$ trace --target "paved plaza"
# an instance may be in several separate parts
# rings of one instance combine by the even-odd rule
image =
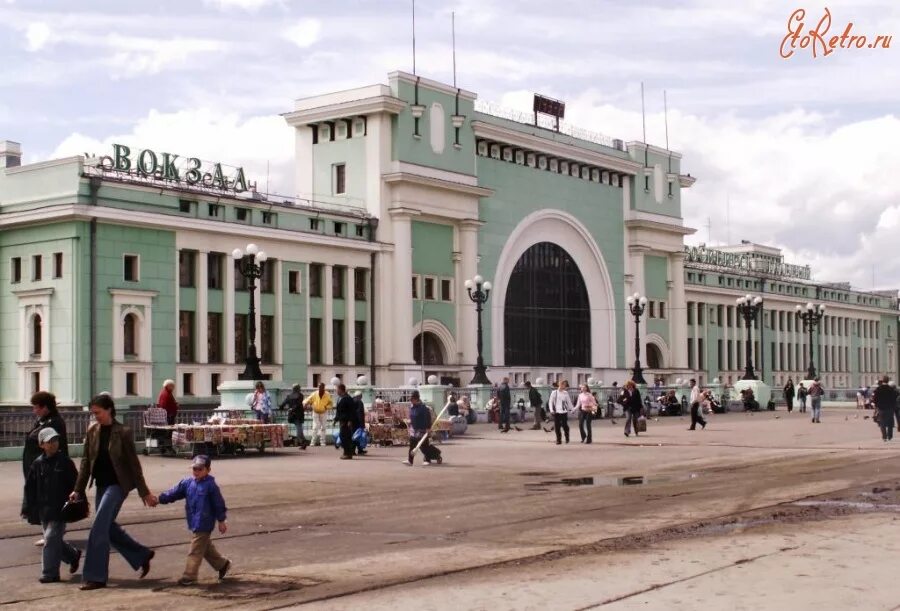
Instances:
[[[202,568],[199,586],[176,587],[189,542],[181,504],[145,509],[132,494],[119,517],[131,535],[157,552],[149,576],[141,582],[119,557],[112,556],[109,589],[85,593],[67,581],[41,586],[38,530],[19,520],[21,464],[0,463],[0,604],[9,609],[64,607],[70,609],[342,609],[362,607],[369,609],[891,609],[900,608],[900,586],[893,577],[900,560],[896,521],[900,507],[900,440],[884,444],[867,411],[826,407],[822,424],[812,424],[804,414],[769,413],[713,415],[706,431],[687,432],[688,418],[651,420],[648,434],[625,439],[619,422],[596,421],[593,445],[580,445],[576,425],[570,445],[555,446],[552,434],[528,430],[500,434],[492,425],[476,425],[443,446],[445,464],[426,468],[400,465],[406,451],[398,448],[374,448],[362,459],[341,462],[333,448],[283,449],[262,455],[216,461],[212,467],[230,508],[228,535],[214,537],[220,550],[234,561],[233,577],[218,585],[209,566]],[[149,485],[157,494],[189,473],[189,461],[154,456],[141,458]],[[71,541],[81,548],[87,536],[86,521],[72,530]]]

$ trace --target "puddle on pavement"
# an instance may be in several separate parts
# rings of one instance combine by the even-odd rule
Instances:
[[[653,484],[688,481],[699,477],[699,473],[686,473],[684,474],[665,474],[648,476],[643,475],[616,477],[610,476],[602,476],[571,478],[564,478],[556,480],[548,480],[537,482],[525,483],[526,488],[543,488],[551,486],[578,487],[586,486],[599,487],[619,487],[649,485]]]
[[[792,504],[803,507],[828,507],[845,508],[861,510],[896,511],[900,511],[900,505],[896,504],[879,504],[868,502],[861,502],[830,500],[819,500],[815,501],[797,501]]]

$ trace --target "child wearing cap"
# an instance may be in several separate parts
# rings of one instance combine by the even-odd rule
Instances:
[[[211,533],[217,521],[219,533],[224,534],[227,530],[225,502],[218,486],[210,473],[211,461],[208,456],[200,455],[194,457],[192,464],[192,477],[183,478],[175,487],[159,495],[159,503],[167,504],[186,498],[185,512],[189,530],[194,534],[183,575],[178,581],[178,585],[190,585],[196,582],[200,566],[204,559],[217,571],[219,580],[223,580],[231,567],[231,562],[218,552],[211,540]]]
[[[60,451],[60,435],[54,428],[43,428],[38,435],[38,440],[42,453],[30,466],[26,481],[21,515],[31,524],[40,524],[43,529],[45,543],[42,554],[42,572],[39,580],[42,584],[60,582],[59,568],[62,560],[69,564],[71,575],[77,571],[80,563],[82,552],[63,540],[67,525],[62,518],[61,511],[70,494],[74,489],[77,477],[77,470],[73,462],[65,453]]]

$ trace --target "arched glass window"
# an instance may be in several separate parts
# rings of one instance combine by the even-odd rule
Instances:
[[[587,291],[580,271],[571,256],[560,246],[547,242],[542,242],[532,246],[522,254],[511,275],[505,298],[505,364],[514,366],[590,367],[591,318]]]
[[[659,349],[655,344],[649,343],[646,346],[647,367],[650,369],[658,369],[662,367],[662,357]]]
[[[40,314],[35,314],[32,319],[32,326],[31,330],[32,334],[32,338],[31,355],[37,357],[41,356],[42,352],[42,320]]]
[[[133,314],[127,314],[124,319],[123,327],[124,337],[123,336],[124,356],[137,357],[137,317]]]
[[[442,344],[439,338],[434,334],[430,332],[424,332],[424,341],[425,365],[444,365],[444,358]],[[415,337],[413,347],[414,359],[417,364],[422,364],[423,335],[420,334]]]

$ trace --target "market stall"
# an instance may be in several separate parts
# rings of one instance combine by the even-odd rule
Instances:
[[[171,445],[175,452],[196,454],[203,453],[214,456],[227,455],[241,455],[249,448],[255,448],[260,452],[265,451],[266,447],[278,448],[284,446],[284,440],[287,430],[287,424],[263,424],[256,420],[237,418],[225,418],[215,414],[207,423],[179,424],[172,426],[146,426],[147,436],[171,437]]]

